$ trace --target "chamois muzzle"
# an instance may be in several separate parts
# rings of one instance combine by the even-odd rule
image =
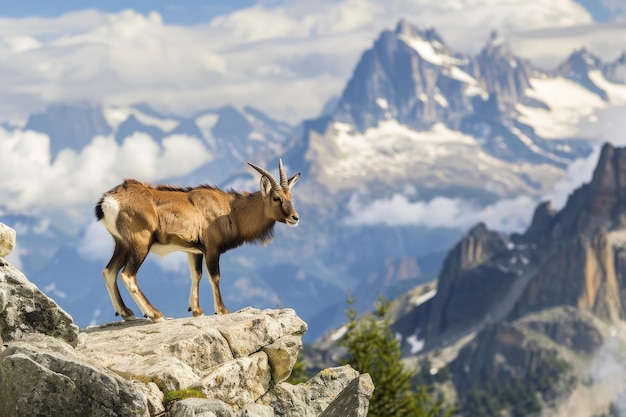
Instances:
[[[285,222],[290,226],[294,227],[297,226],[297,225],[299,221],[299,217],[297,213],[295,213],[290,216],[286,218]]]

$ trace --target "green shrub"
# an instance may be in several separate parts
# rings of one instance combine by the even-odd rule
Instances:
[[[412,388],[411,380],[414,375],[404,368],[401,362],[401,352],[399,344],[391,328],[391,322],[389,314],[390,303],[380,295],[373,314],[359,317],[353,306],[354,300],[349,298],[348,302],[350,306],[346,313],[348,319],[347,330],[338,343],[346,348],[348,352],[342,363],[349,364],[362,373],[369,373],[375,386],[374,392],[369,405],[368,417],[433,417],[450,416],[453,410],[445,410],[443,406],[444,402],[443,398],[435,400],[425,387]]]
[[[188,398],[207,398],[205,394],[201,390],[193,388],[189,388],[187,389],[170,391],[164,395],[163,404],[167,410],[173,403]]]

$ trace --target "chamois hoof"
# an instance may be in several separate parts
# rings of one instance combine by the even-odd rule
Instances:
[[[125,322],[126,321],[132,321],[137,320],[136,316],[133,314],[130,315],[123,318]]]

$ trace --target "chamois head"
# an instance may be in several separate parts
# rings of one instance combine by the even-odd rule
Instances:
[[[300,176],[300,172],[288,180],[281,160],[279,158],[279,174],[280,182],[276,181],[268,171],[254,164],[248,162],[249,165],[261,174],[260,186],[261,192],[265,205],[265,213],[267,217],[279,222],[285,223],[292,227],[298,225],[299,217],[292,204],[290,189],[296,184]]]

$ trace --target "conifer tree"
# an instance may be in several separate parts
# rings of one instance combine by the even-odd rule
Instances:
[[[369,373],[375,385],[375,389],[369,405],[368,417],[446,417],[451,415],[451,410],[446,411],[443,407],[443,399],[435,401],[424,386],[413,390],[411,386],[412,373],[404,368],[401,362],[401,352],[399,344],[391,328],[391,322],[389,314],[390,303],[380,295],[375,305],[375,310],[373,314],[359,317],[353,306],[354,300],[349,297],[348,302],[350,307],[346,312],[348,320],[344,337],[339,341],[339,345],[345,347],[348,352],[343,362],[349,364],[362,373]]]

